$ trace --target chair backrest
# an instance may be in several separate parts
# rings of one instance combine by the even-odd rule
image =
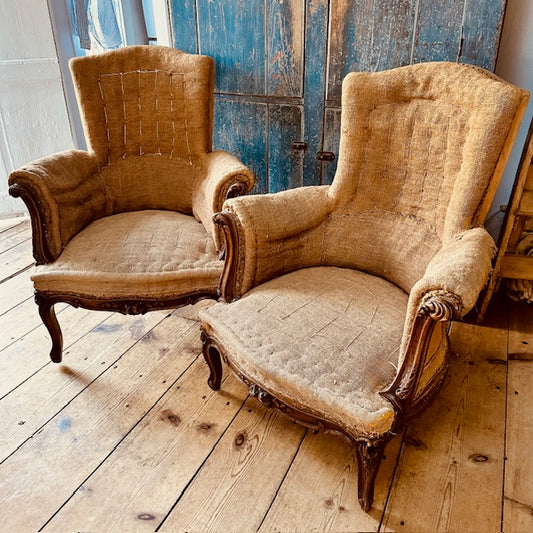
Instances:
[[[94,152],[102,166],[131,155],[160,154],[192,161],[195,157],[211,150],[213,115],[214,63],[210,57],[188,54],[172,48],[157,46],[132,46],[100,54],[72,59],[70,64],[90,151]]]
[[[427,264],[444,240],[467,228],[481,224],[488,211],[519,123],[527,103],[528,93],[477,67],[447,62],[436,62],[413,65],[376,73],[351,73],[345,79],[343,85],[339,163],[330,193],[337,206],[326,234],[327,263],[356,267],[384,277],[408,291],[423,274]]]
[[[196,164],[200,156],[211,150],[213,119],[214,63],[211,57],[190,54],[171,48],[159,46],[132,46],[96,55],[73,59],[70,64],[89,148],[95,154],[100,166],[100,180],[105,190],[106,200],[106,214],[143,209],[163,209],[191,213],[193,196],[200,174]]]

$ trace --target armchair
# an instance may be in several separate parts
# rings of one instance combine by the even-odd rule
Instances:
[[[222,246],[218,228],[213,224],[213,213],[221,210],[224,199],[248,192],[255,182],[251,171],[231,154],[211,150],[213,118],[214,66],[213,59],[159,46],[133,46],[97,55],[73,59],[70,63],[89,148],[89,152],[70,150],[37,160],[14,171],[9,177],[10,195],[24,199],[30,213],[33,233],[33,252],[37,265],[32,277],[39,312],[52,338],[51,359],[60,363],[62,356],[62,334],[54,312],[54,303],[67,302],[75,307],[111,310],[132,314],[184,305],[206,297],[216,297],[223,263],[219,258]]]
[[[447,62],[414,65],[377,73],[350,73],[343,82],[339,163],[332,185],[294,189],[282,193],[229,199],[215,219],[226,235],[226,260],[220,288],[224,301],[201,312],[203,352],[210,369],[209,384],[215,390],[221,387],[222,357],[259,401],[313,428],[341,433],[354,445],[358,463],[358,499],[365,512],[372,506],[375,477],[386,445],[402,426],[421,412],[437,392],[445,377],[448,360],[448,332],[450,321],[464,316],[473,306],[488,277],[495,248],[491,238],[482,226],[528,101],[528,94],[479,68]]]

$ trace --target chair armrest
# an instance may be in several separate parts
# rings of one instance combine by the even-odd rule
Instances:
[[[464,316],[474,305],[481,290],[487,281],[491,268],[492,258],[496,250],[493,240],[483,228],[474,228],[459,234],[445,243],[430,262],[422,279],[417,282],[410,292],[403,337],[400,350],[398,372],[393,382],[381,394],[389,399],[405,420],[415,416],[436,393],[445,379],[448,362],[448,325],[451,320]]]
[[[446,321],[461,318],[473,307],[482,289],[487,282],[492,266],[492,260],[497,249],[492,238],[484,228],[479,227],[464,231],[447,240],[429,263],[423,277],[413,287],[410,292],[400,355],[400,363],[409,349],[409,343],[417,317],[429,316],[433,319]]]
[[[224,151],[215,151],[207,154],[201,161],[201,171],[204,178],[199,184],[193,197],[193,215],[201,221],[208,232],[212,235],[218,250],[222,247],[222,236],[220,231],[213,222],[213,215],[222,210],[222,205],[226,199],[246,194],[253,187],[255,180],[252,172],[238,158]]]
[[[55,260],[71,237],[93,220],[106,214],[106,195],[102,184],[97,176],[98,166],[96,159],[90,153],[74,150],[67,150],[29,163],[12,172],[9,178],[9,193],[15,197],[21,197],[29,211],[32,223],[33,245],[33,254],[37,264],[49,263]]]
[[[492,259],[495,255],[496,249],[493,239],[484,228],[479,227],[467,230],[446,241],[428,265],[423,278],[416,283],[410,294],[410,306],[418,309],[427,293],[451,295],[456,302],[455,311],[453,318],[460,318],[473,308],[480,293],[487,281],[492,267]]]
[[[322,259],[323,243],[323,224],[330,211],[330,201],[328,195],[329,185],[318,187],[303,187],[274,194],[254,195],[228,200],[224,205],[224,212],[215,215],[215,222],[224,230],[226,257],[221,284],[221,296],[227,301],[233,301],[254,287],[277,276],[301,268],[320,265]]]

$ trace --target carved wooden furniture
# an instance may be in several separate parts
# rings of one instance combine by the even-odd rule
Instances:
[[[241,162],[227,152],[211,152],[214,62],[210,57],[187,54],[171,48],[156,46],[137,46],[72,60],[71,67],[89,147],[89,152],[70,150],[37,160],[13,172],[9,179],[11,196],[21,196],[30,211],[33,234],[33,252],[37,265],[32,278],[40,314],[52,338],[51,359],[58,363],[62,356],[62,335],[54,311],[54,303],[61,302],[94,310],[102,309],[134,314],[191,303],[203,297],[216,297],[223,262],[219,258],[221,240],[212,220],[213,213],[220,210],[225,199],[247,192],[253,185],[253,175]]]
[[[221,289],[224,300],[202,311],[203,352],[210,369],[209,385],[216,390],[221,386],[222,357],[258,400],[311,427],[341,433],[354,444],[359,466],[358,498],[364,511],[371,508],[375,478],[387,441],[426,407],[445,379],[448,357],[448,328],[451,320],[461,318],[473,305],[488,276],[495,243],[481,225],[488,210],[528,100],[528,94],[481,69],[453,63],[425,63],[382,72],[349,74],[343,82],[340,157],[332,186],[305,187],[265,196],[250,196],[227,201],[223,212],[215,216],[226,238],[226,259]]]
[[[506,215],[499,241],[498,252],[492,273],[486,290],[483,296],[477,320],[482,320],[492,297],[503,277],[511,281],[508,285],[514,285],[512,293],[533,296],[532,288],[533,274],[533,259],[531,255],[533,236],[529,232],[526,237],[522,237],[524,230],[533,230],[533,122],[532,120],[528,133]],[[527,255],[519,253],[521,245],[525,245],[529,252]]]

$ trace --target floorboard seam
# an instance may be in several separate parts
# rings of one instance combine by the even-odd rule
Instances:
[[[396,462],[391,479],[385,500],[383,510],[377,530],[379,532],[380,532],[384,522],[388,504],[389,502],[394,484],[394,482],[399,466],[404,447],[406,445],[405,441],[405,437],[407,433],[408,428],[406,426],[403,431],[402,440]]]
[[[510,327],[511,323],[510,318],[510,309],[508,304],[505,305],[505,310],[507,314],[506,352],[506,367],[505,390],[504,415],[504,431],[502,475],[501,508],[501,516],[500,531],[504,533],[505,495],[506,465],[507,461],[507,423],[508,407],[509,385],[509,362],[510,340]]]
[[[159,403],[162,399],[176,384],[182,377],[200,357],[199,353],[184,370],[157,399],[149,409],[132,426],[118,441],[104,458],[76,488],[72,493],[52,515],[38,530],[39,532],[43,530],[73,497],[76,493],[94,474],[107,460],[131,433],[147,416]],[[131,348],[122,354],[125,355]]]
[[[19,383],[12,389],[0,397],[0,401],[13,392],[30,379],[36,374],[52,363],[53,362],[49,360],[34,372]],[[5,350],[23,338],[37,329],[44,326],[43,324],[39,324],[39,325],[27,332],[21,337],[10,344],[4,347],[0,351],[0,355],[3,350]],[[68,345],[64,347],[63,352],[65,352],[78,342],[89,334],[93,330],[90,330],[79,337],[73,341]],[[113,314],[100,322],[96,327],[102,324],[114,316]],[[63,312],[68,308],[64,308],[57,312],[58,316],[62,312]],[[127,351],[120,356],[125,354]],[[134,344],[133,346],[139,341]]]
[[[0,284],[1,284],[28,270],[33,267],[36,264],[34,263],[29,264],[29,265],[18,270],[14,273],[0,280]]]
[[[18,222],[12,226],[10,226],[4,229],[0,230],[0,234],[13,230],[26,223],[30,219],[26,219],[19,222]],[[24,231],[25,228],[21,228],[15,233],[18,233],[22,231]]]
[[[293,464],[298,454],[305,439],[309,432],[309,428],[306,429],[295,452],[291,461],[281,481],[278,486],[274,495],[256,531],[257,532],[260,530],[270,511],[287,476],[292,467]]]
[[[30,237],[26,238],[15,244],[14,244],[8,248],[5,249],[0,251],[0,255],[1,255],[8,252],[14,248],[23,244],[24,244],[32,239],[31,235]]]
[[[163,525],[175,508],[191,484],[192,484],[199,474],[203,467],[210,457],[220,441],[227,432],[236,418],[243,408],[250,396],[248,393],[247,395],[243,400],[241,405],[232,418],[225,429],[221,434],[214,444],[212,448],[209,453],[202,462],[194,474],[182,490],[180,494],[165,516],[154,531],[154,532],[158,533]]]
[[[33,299],[33,296],[30,296],[20,301],[5,311],[1,313],[0,314],[0,318],[5,315],[14,310],[21,305],[27,302],[32,299]],[[29,331],[33,331],[34,327],[33,329]]]
[[[42,430],[45,426],[67,407],[81,394],[88,388],[98,379],[118,362],[148,334],[155,328],[159,326],[169,316],[165,316],[164,318],[151,328],[139,339],[126,350],[117,358],[113,361],[89,383],[76,394],[64,405],[38,428],[12,452],[0,461],[0,466],[19,450],[23,446]],[[19,387],[26,381],[44,368],[53,363],[49,361],[11,391],[3,396],[0,400],[4,398]],[[76,341],[77,342],[89,333],[88,332]],[[111,318],[110,316],[107,319],[102,321],[102,323]],[[192,361],[195,362],[198,356]],[[185,371],[189,368],[189,365]]]

